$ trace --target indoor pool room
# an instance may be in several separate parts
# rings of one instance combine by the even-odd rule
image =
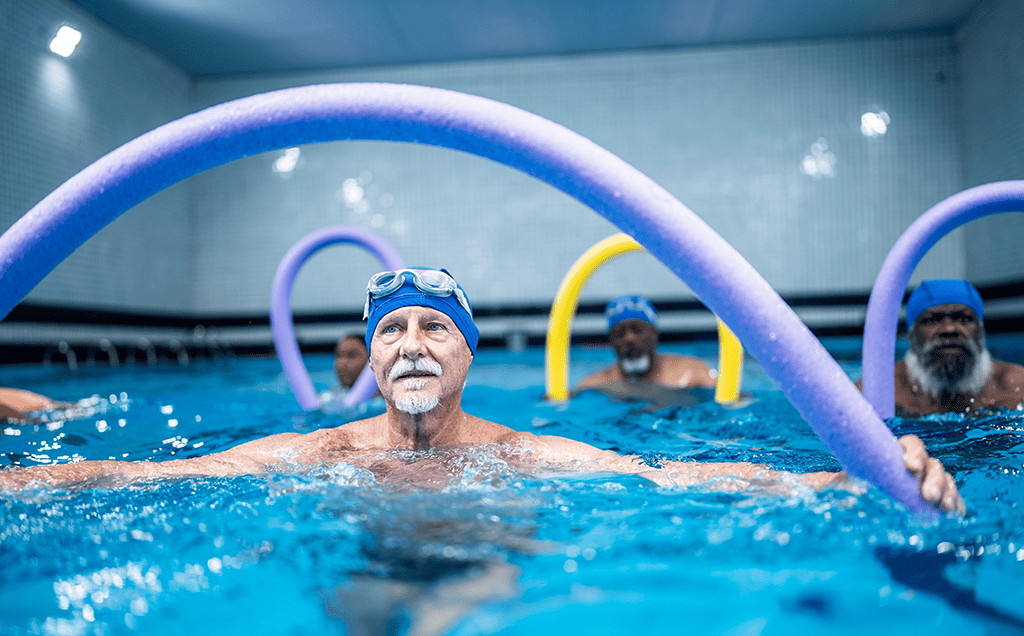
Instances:
[[[146,0],[0,0],[4,172],[0,173],[0,636],[154,634],[414,635],[679,633],[736,636],[788,634],[1024,634],[1024,226],[1024,57],[1022,0],[811,2],[807,0],[477,1],[337,0],[199,3]]]

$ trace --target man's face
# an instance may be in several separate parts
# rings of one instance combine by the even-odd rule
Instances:
[[[610,343],[614,350],[620,366],[625,373],[634,374],[637,372],[630,369],[630,363],[647,356],[648,362],[654,358],[657,345],[658,333],[650,323],[637,319],[628,319],[617,324],[611,331],[609,337]]]
[[[334,370],[341,386],[345,388],[350,388],[354,385],[366,363],[368,358],[364,342],[356,337],[346,337],[338,342],[334,354]]]
[[[921,313],[915,322],[910,335],[910,347],[918,357],[923,367],[936,377],[951,382],[955,382],[970,373],[983,349],[981,324],[975,312],[963,304],[948,304],[933,307]]]
[[[442,312],[428,307],[412,306],[398,309],[388,314],[377,324],[371,342],[370,363],[384,399],[406,413],[420,413],[431,410],[441,401],[460,394],[473,356],[461,332],[452,320]]]

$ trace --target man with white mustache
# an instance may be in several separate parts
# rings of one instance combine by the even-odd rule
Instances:
[[[904,415],[923,415],[948,412],[971,413],[983,408],[1003,407],[1013,409],[1024,409],[1024,367],[992,359],[985,345],[982,301],[978,292],[969,282],[962,280],[931,280],[920,283],[907,302],[908,338],[911,345],[902,361],[896,363],[894,378],[894,394],[897,413]]]
[[[652,304],[645,298],[638,296],[621,296],[608,303],[605,313],[609,331],[609,342],[616,354],[616,363],[584,378],[574,389],[573,394],[585,389],[601,390],[607,386],[614,395],[628,395],[633,387],[638,397],[646,394],[642,385],[656,385],[675,389],[691,387],[715,388],[718,373],[696,357],[658,353],[657,346],[659,334],[657,328],[657,314]]]
[[[666,461],[657,469],[635,456],[624,456],[566,438],[525,433],[466,413],[461,406],[463,387],[480,338],[467,296],[445,270],[407,269],[371,276],[364,313],[369,360],[387,409],[378,416],[304,434],[284,433],[254,440],[209,456],[161,462],[86,461],[0,472],[0,489],[20,488],[34,481],[61,483],[89,481],[97,477],[116,477],[113,486],[139,479],[169,476],[224,476],[267,473],[341,462],[367,468],[382,482],[438,487],[450,482],[459,463],[438,458],[437,451],[458,453],[461,448],[489,445],[511,466],[525,470],[554,468],[636,474],[664,486],[687,486],[705,483],[716,477],[729,477],[723,486],[731,490],[758,485],[788,495],[794,482],[819,490],[832,486],[857,490],[844,473],[823,472],[791,474],[754,464]],[[966,510],[953,479],[938,460],[929,457],[918,437],[900,438],[907,470],[917,478],[924,498],[944,510],[962,513]]]

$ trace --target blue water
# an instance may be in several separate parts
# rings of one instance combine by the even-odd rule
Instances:
[[[1021,484],[1024,413],[1003,411],[978,417],[951,416],[892,421],[897,434],[917,433],[954,474],[970,509],[963,519],[917,520],[873,489],[858,497],[842,491],[811,492],[794,486],[792,495],[659,488],[637,477],[567,473],[519,475],[486,447],[453,459],[467,467],[462,478],[439,492],[378,486],[366,472],[342,464],[306,475],[165,481],[112,490],[45,491],[26,496],[0,495],[0,634],[361,634],[354,621],[418,633],[489,634],[623,633],[768,634],[979,634],[1024,633],[1024,488]],[[312,430],[379,412],[380,404],[335,414],[300,413],[275,358],[202,361],[189,367],[81,368],[75,373],[53,367],[5,367],[5,383],[67,400],[99,396],[76,410],[77,419],[6,429],[0,437],[0,465],[93,459],[159,460],[202,455],[271,433]],[[463,405],[467,411],[521,430],[570,437],[604,448],[658,458],[757,462],[796,472],[839,469],[827,451],[754,362],[744,368],[744,390],[757,399],[740,409],[708,404],[650,412],[588,392],[564,406],[542,403],[543,351],[530,349],[519,354],[481,350],[470,372]],[[611,361],[605,349],[573,349],[572,380]],[[860,376],[855,341],[826,342],[852,377]],[[330,386],[330,357],[307,357],[317,388]],[[996,356],[1020,362],[1020,341],[992,339]],[[668,348],[714,359],[714,343]]]

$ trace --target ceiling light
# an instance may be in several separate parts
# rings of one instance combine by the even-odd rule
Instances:
[[[861,118],[861,131],[864,136],[871,137],[881,136],[886,134],[890,119],[886,112],[882,111],[877,113],[871,112],[864,113]]]
[[[56,35],[49,45],[50,50],[55,53],[64,57],[70,56],[81,39],[81,33],[75,29],[68,26],[62,26],[58,31]]]

